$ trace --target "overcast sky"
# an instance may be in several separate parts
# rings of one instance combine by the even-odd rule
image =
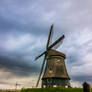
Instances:
[[[65,39],[64,39],[63,43],[57,50],[66,54],[67,57],[65,61],[68,73],[70,76],[71,80],[76,81],[82,82],[87,81],[92,84],[92,1],[90,0],[45,0],[47,1],[41,0],[1,0],[0,3],[0,88],[7,87],[12,83],[16,83],[16,82],[27,85],[34,86],[37,79],[37,76],[39,72],[43,57],[37,61],[35,62],[33,61],[35,56],[39,55],[45,48],[49,30],[51,24],[54,24],[54,29],[53,42],[57,39],[63,34],[65,35]],[[3,85],[7,85],[8,86],[3,86]]]

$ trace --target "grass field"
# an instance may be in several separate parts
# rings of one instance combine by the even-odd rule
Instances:
[[[40,88],[34,88],[30,89],[23,89],[19,91],[7,91],[9,90],[5,91],[0,91],[1,92],[83,92],[83,89],[81,88],[42,88],[44,89]],[[91,91],[92,92],[92,88]]]
[[[22,89],[21,92],[83,92],[83,89],[81,88],[46,88],[42,89],[41,88],[37,89]],[[92,90],[90,91],[92,92]]]
[[[20,92],[22,91],[18,91],[8,90],[0,90],[0,92]]]

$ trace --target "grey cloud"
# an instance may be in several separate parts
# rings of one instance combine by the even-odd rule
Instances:
[[[9,32],[15,33],[17,32],[19,34],[24,33],[28,33],[26,32],[31,33],[35,33],[35,35],[38,34],[42,34],[44,29],[43,27],[39,26],[43,24],[39,21],[39,17],[40,19],[41,17],[36,15],[35,17],[35,12],[34,10],[29,10],[27,11],[28,8],[26,8],[27,6],[25,3],[22,3],[20,6],[19,1],[15,2],[14,1],[12,2],[11,0],[7,3],[3,4],[3,7],[1,4],[0,8],[1,7],[0,11],[2,15],[0,17],[0,21],[1,19],[0,24],[1,33],[4,33],[2,34]],[[31,9],[32,7],[33,6],[29,5],[29,0],[28,2],[28,6],[30,6],[29,8]],[[30,11],[31,16],[28,16],[30,15],[26,13],[29,13]],[[43,32],[46,33],[46,31]]]
[[[92,76],[84,75],[86,76],[74,76],[70,77],[73,79],[71,80],[76,80],[81,82],[85,82],[85,81],[91,84],[92,82]]]
[[[27,63],[27,61],[23,61],[20,57],[18,57],[15,59],[12,58],[12,59],[8,57],[0,57],[0,68],[5,70],[6,71],[10,72],[15,75],[20,76],[28,76],[32,74],[33,73],[34,73],[38,72],[39,68],[39,67],[32,64],[33,63],[28,64],[30,63]]]
[[[53,42],[55,40],[64,33],[66,37],[62,45],[59,49],[59,51],[63,51],[66,55],[67,53],[67,60],[71,66],[71,70],[72,68],[73,67],[77,67],[77,68],[85,66],[85,62],[87,61],[89,62],[92,60],[90,59],[89,61],[89,57],[90,56],[86,57],[88,55],[92,55],[92,46],[91,41],[92,37],[92,30],[91,32],[92,26],[92,19],[91,15],[92,15],[91,9],[92,7],[91,5],[92,1],[88,0],[89,1],[83,0],[72,0],[68,1],[62,0],[55,1],[57,0],[52,0],[44,2],[43,0],[36,1],[32,0],[26,0],[26,2],[23,0],[15,0],[17,1],[12,0],[8,0],[7,2],[3,0],[0,4],[0,35],[1,35],[4,35],[2,37],[1,36],[0,37],[1,40],[5,38],[7,42],[7,35],[12,34],[13,36],[16,35],[20,36],[25,34],[26,36],[26,33],[30,34],[35,35],[36,39],[37,39],[42,36],[45,36],[42,38],[46,38],[51,24],[54,23],[55,27]],[[21,73],[21,75],[26,73],[26,71],[26,70],[30,70],[27,73],[28,74],[31,72],[38,72],[36,66],[31,66],[27,64],[29,62],[24,61],[22,62],[21,60],[25,56],[29,56],[29,53],[31,57],[41,52],[42,51],[45,45],[41,47],[42,41],[45,39],[43,39],[37,44],[39,45],[35,46],[31,44],[27,44],[27,46],[23,46],[19,47],[16,51],[15,49],[11,55],[10,53],[8,56],[8,57],[1,57],[0,56],[1,60],[6,61],[6,63],[1,61],[1,67],[9,69],[9,72],[11,69],[11,72],[16,71],[13,73],[17,74]],[[88,78],[84,76],[80,75],[83,73],[78,73],[78,77],[74,76],[73,75],[75,71],[76,70],[72,70],[73,71],[71,77],[76,80],[82,80],[82,77],[88,80]],[[28,45],[34,46],[35,48],[31,50],[31,52],[34,54],[30,54],[30,53],[30,49],[27,53],[25,48],[29,48],[30,46]],[[9,55],[12,56],[12,54],[15,55],[16,54],[17,59],[12,59],[9,58]],[[14,70],[17,66],[18,67],[19,72]],[[2,52],[3,53],[5,51],[1,48],[0,52]],[[36,44],[38,40],[35,40],[35,42]],[[0,42],[0,44],[3,44],[3,42]],[[20,60],[20,61],[21,63],[19,63],[19,60]],[[91,75],[89,71],[88,73]],[[21,57],[21,59],[18,59]],[[87,68],[89,68],[88,65]],[[89,78],[91,77],[89,76],[88,76]],[[14,62],[11,61],[13,60]],[[69,65],[68,68],[70,67]],[[85,31],[86,29],[86,33]],[[3,37],[4,36],[5,35],[5,37]],[[85,61],[84,59],[85,57]],[[35,67],[35,71],[34,69]]]

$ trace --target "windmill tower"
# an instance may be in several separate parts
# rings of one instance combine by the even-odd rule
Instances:
[[[63,87],[71,85],[69,83],[70,78],[69,78],[66,68],[65,63],[64,59],[65,61],[66,56],[65,54],[60,52],[53,49],[52,48],[59,44],[63,41],[64,37],[64,35],[63,35],[53,43],[50,45],[50,43],[53,31],[53,25],[51,25],[51,26],[48,38],[46,47],[46,51],[45,51],[34,59],[36,60],[42,56],[44,55],[44,59],[43,60],[42,65],[39,76],[36,86],[37,87],[39,83],[43,70],[45,63],[46,61],[46,65],[44,73],[42,79],[42,87],[46,88],[57,87]]]

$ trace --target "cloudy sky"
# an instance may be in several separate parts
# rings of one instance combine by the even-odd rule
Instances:
[[[57,50],[62,52],[66,54],[67,57],[65,61],[68,73],[69,73],[71,80],[80,82],[87,81],[92,84],[92,9],[92,1],[90,0],[38,0],[0,0],[0,88],[8,88],[12,86],[14,89],[14,86],[16,82],[21,84],[23,88],[24,87],[31,87],[35,85],[38,75],[42,61],[43,57],[40,59],[34,62],[34,57],[40,54],[45,48],[49,30],[51,24],[54,24],[54,30],[53,41],[54,41],[63,34],[65,35],[65,39],[64,39],[63,43]]]

